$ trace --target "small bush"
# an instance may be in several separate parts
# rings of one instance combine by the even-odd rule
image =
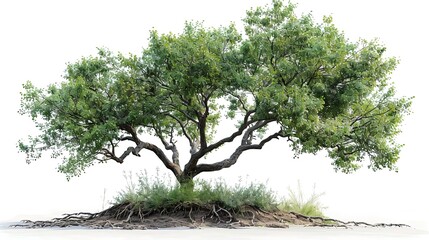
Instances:
[[[223,205],[224,207],[237,209],[241,206],[248,205],[254,206],[266,210],[272,210],[276,205],[276,198],[274,193],[263,184],[255,183],[251,183],[247,186],[242,185],[241,183],[237,184],[233,187],[229,187],[224,181],[220,181],[210,182],[202,180],[196,180],[194,189],[193,191],[185,190],[189,188],[182,188],[177,184],[173,185],[171,179],[165,176],[161,177],[158,175],[150,180],[146,172],[142,172],[138,178],[138,183],[136,184],[131,175],[125,175],[127,182],[127,187],[122,191],[118,195],[114,200],[114,204],[118,204],[128,202],[146,209],[157,209],[175,205],[184,202],[190,203],[207,204],[215,203]]]
[[[315,194],[314,192],[308,200],[304,200],[300,184],[296,193],[289,188],[289,198],[279,202],[275,193],[264,184],[251,182],[250,183],[241,181],[232,187],[228,186],[224,181],[220,180],[210,182],[202,180],[195,180],[195,185],[193,191],[188,188],[182,188],[177,184],[172,184],[171,178],[157,174],[154,178],[149,178],[147,172],[142,172],[138,177],[138,182],[136,185],[131,174],[125,176],[127,183],[126,188],[118,194],[113,204],[130,203],[137,207],[145,209],[159,209],[171,207],[182,203],[207,204],[217,204],[228,209],[239,209],[244,206],[253,206],[268,211],[278,209],[283,211],[294,212],[309,216],[323,216],[322,209],[319,199],[323,194]]]

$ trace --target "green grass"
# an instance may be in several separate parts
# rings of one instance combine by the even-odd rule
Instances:
[[[291,211],[305,215],[312,216],[323,216],[322,212],[322,208],[319,202],[320,194],[313,194],[308,200],[304,200],[300,185],[297,193],[289,189],[289,198],[285,200],[279,201],[275,193],[264,184],[252,182],[240,182],[231,186],[220,180],[210,182],[202,180],[195,180],[195,186],[193,192],[187,188],[182,188],[177,184],[173,184],[170,178],[158,174],[150,178],[145,171],[138,175],[137,183],[133,178],[131,174],[126,175],[127,185],[125,189],[120,192],[114,200],[113,204],[130,203],[135,206],[146,210],[155,209],[160,209],[172,207],[182,203],[188,203],[204,205],[207,204],[216,204],[228,209],[239,209],[244,206],[253,206],[268,211],[279,209],[283,211]]]
[[[310,216],[325,217],[322,210],[326,208],[321,204],[320,199],[325,193],[316,193],[314,188],[312,193],[309,197],[305,198],[302,190],[301,185],[298,181],[298,186],[297,190],[293,190],[289,187],[289,194],[288,198],[279,203],[278,208],[283,211],[291,212],[295,212],[303,215]]]

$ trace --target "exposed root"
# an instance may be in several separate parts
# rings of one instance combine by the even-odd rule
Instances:
[[[410,226],[406,224],[402,224],[388,223],[390,224],[382,223],[372,224],[360,221],[358,222],[354,221],[350,221],[346,222],[339,220],[330,218],[316,217],[306,216],[298,213],[292,212],[289,213],[295,216],[299,219],[303,219],[309,221],[311,224],[308,226],[330,227],[341,227],[346,228],[355,226],[356,227],[406,227],[410,227]]]
[[[125,221],[126,223],[130,223],[131,219],[131,215],[132,216],[134,212],[135,211],[131,210],[126,220]]]
[[[227,223],[231,223],[233,220],[234,219],[230,212],[225,209],[221,207],[219,207],[218,212],[221,211],[225,212],[229,217],[229,220],[225,222]]]
[[[191,214],[193,209],[191,206],[191,208],[188,215],[190,220],[191,220],[192,224],[193,223],[197,222],[192,218]]]
[[[216,210],[215,205],[213,205],[213,208],[212,213],[217,216],[218,220],[219,220],[220,223],[221,221],[221,219],[217,211]]]
[[[232,209],[226,208],[218,204],[203,204],[189,203],[185,202],[165,208],[148,210],[130,203],[119,204],[98,213],[90,213],[84,212],[69,214],[64,214],[62,218],[57,218],[47,221],[36,221],[24,220],[19,224],[13,225],[10,227],[36,228],[55,227],[69,227],[76,226],[92,228],[131,229],[154,229],[172,227],[188,227],[192,228],[204,226],[228,228],[255,226],[278,228],[287,228],[289,224],[309,226],[328,227],[343,227],[347,228],[353,226],[380,227],[409,227],[408,225],[402,224],[387,224],[383,223],[373,224],[362,222],[345,222],[334,219],[318,217],[311,217],[296,213],[287,213],[279,211],[266,211],[253,206],[243,206],[239,209]]]
[[[255,224],[254,219],[255,221],[255,213],[252,211],[246,210],[243,212],[249,213],[253,216],[252,217],[250,220],[252,226],[256,225]],[[275,216],[274,214],[273,217]]]

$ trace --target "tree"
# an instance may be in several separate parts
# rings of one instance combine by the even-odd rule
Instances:
[[[97,162],[114,161],[121,163],[131,154],[139,157],[142,150],[151,151],[170,170],[181,184],[189,182],[200,173],[220,170],[233,166],[244,152],[262,148],[271,140],[283,138],[296,154],[313,153],[326,150],[337,170],[352,172],[360,167],[364,159],[369,159],[369,167],[376,171],[385,168],[395,170],[401,146],[393,139],[399,132],[399,126],[404,116],[409,113],[411,98],[395,98],[395,91],[388,78],[399,61],[384,56],[386,48],[376,41],[351,42],[333,25],[331,17],[325,17],[322,23],[315,23],[311,15],[296,16],[294,4],[283,5],[282,1],[274,0],[271,6],[252,8],[244,20],[245,34],[239,33],[233,24],[227,27],[207,28],[198,23],[187,23],[182,34],[160,34],[156,31],[151,32],[148,45],[140,55],[123,56],[100,48],[97,56],[86,57],[74,63],[68,64],[63,82],[40,89],[27,82],[22,93],[20,114],[29,114],[41,133],[18,143],[19,149],[26,154],[28,162],[41,158],[43,152],[50,152],[54,158],[64,156],[59,170],[69,177],[81,174],[83,170]],[[233,152],[225,158],[211,163],[199,163],[200,159],[225,144],[233,144],[236,139],[241,139]],[[236,121],[236,129],[220,138],[215,138],[215,132],[221,121],[226,118]],[[178,139],[189,143],[190,157],[184,166],[179,160]],[[144,136],[156,136],[160,143],[145,141]]]

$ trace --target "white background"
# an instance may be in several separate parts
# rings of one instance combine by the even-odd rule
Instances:
[[[98,212],[109,199],[126,184],[123,171],[139,171],[145,169],[152,173],[160,166],[160,174],[169,174],[150,153],[142,152],[142,158],[131,158],[121,165],[113,163],[98,165],[89,169],[85,175],[67,182],[65,176],[55,171],[59,161],[48,157],[30,165],[25,164],[24,156],[17,153],[16,144],[19,139],[34,131],[34,125],[29,119],[17,114],[22,83],[29,80],[40,86],[60,81],[67,62],[73,62],[81,57],[96,53],[96,47],[107,47],[114,51],[138,53],[146,46],[149,30],[154,28],[161,32],[180,32],[185,20],[204,20],[206,26],[228,25],[232,21],[239,25],[247,9],[270,2],[265,0],[213,1],[190,0],[176,1],[85,1],[81,0],[67,1],[10,1],[0,0],[0,92],[1,115],[0,160],[0,221],[12,221],[26,218],[35,219],[55,217],[65,212],[86,211]],[[295,188],[299,179],[305,191],[311,193],[314,183],[318,192],[326,192],[321,201],[328,207],[326,214],[332,217],[347,220],[361,220],[373,222],[397,222],[410,224],[418,228],[429,229],[429,222],[426,217],[429,213],[427,143],[427,109],[425,104],[429,103],[427,63],[428,49],[427,23],[429,23],[428,4],[423,0],[396,1],[368,0],[353,1],[327,0],[297,0],[299,13],[312,11],[316,20],[320,21],[322,16],[332,14],[335,23],[351,40],[379,38],[387,47],[388,55],[400,57],[401,63],[392,76],[399,96],[415,96],[412,115],[408,116],[402,127],[403,132],[398,138],[398,142],[405,144],[401,154],[398,173],[383,171],[374,173],[364,167],[356,173],[349,175],[335,173],[323,153],[317,156],[303,156],[294,160],[284,141],[270,143],[263,150],[244,154],[237,164],[227,170],[204,176],[211,178],[223,177],[229,181],[236,181],[240,177],[254,179],[263,182],[268,181],[269,186],[280,193],[286,193],[289,186]]]

